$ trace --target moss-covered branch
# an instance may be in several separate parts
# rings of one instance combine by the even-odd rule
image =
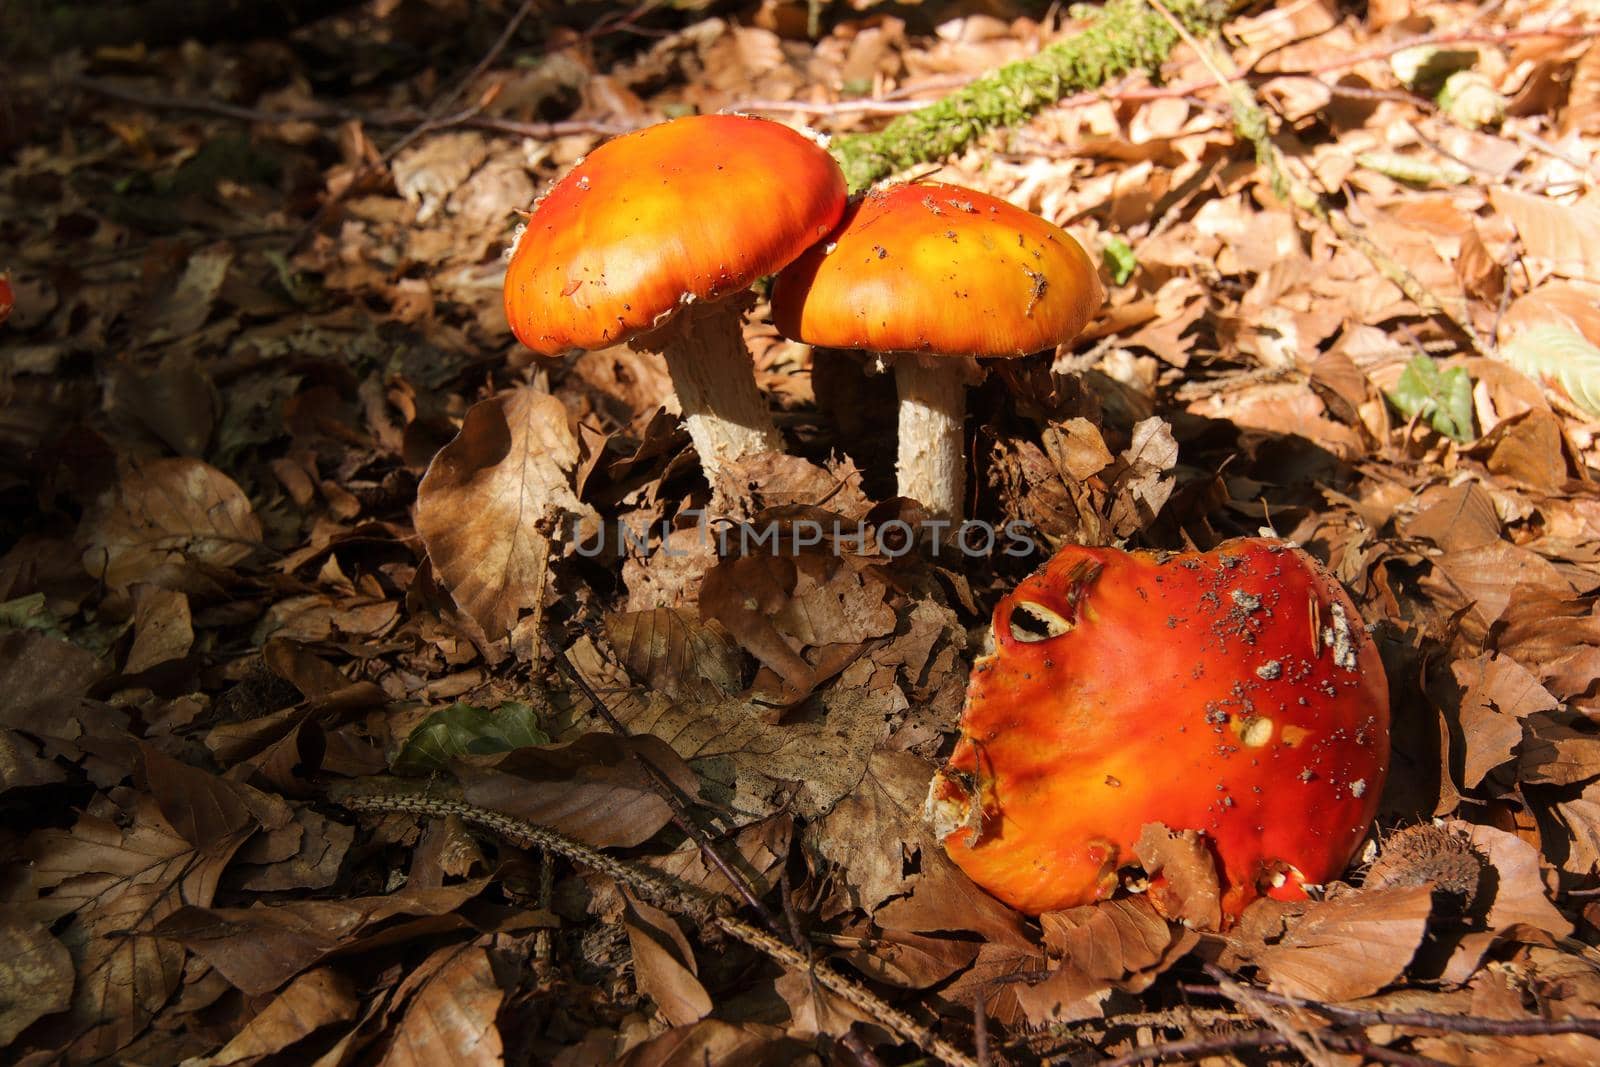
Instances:
[[[838,137],[831,146],[853,190],[858,191],[897,171],[959,151],[989,129],[1017,124],[1067,95],[1092,89],[1135,69],[1157,70],[1179,38],[1174,28],[1143,0],[1109,0],[1084,31],[1046,48],[1035,57],[1009,65],[920,110],[899,117],[879,132]],[[1231,9],[1226,0],[1174,0],[1167,5],[1188,29],[1200,35],[1219,28]]]

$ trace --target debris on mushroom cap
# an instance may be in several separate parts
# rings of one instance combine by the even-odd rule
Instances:
[[[914,183],[876,189],[851,205],[825,245],[814,246],[780,274],[773,292],[773,318],[784,335],[816,345],[881,352],[904,351],[998,357],[1023,355],[1068,341],[1080,331],[1103,300],[1104,291],[1093,262],[1073,237],[1041,218],[982,192],[938,183]]]
[[[739,115],[702,115],[678,119],[616,138],[591,152],[535,206],[514,249],[504,288],[507,317],[519,341],[543,354],[611,345],[654,326],[661,315],[679,307],[681,293],[710,300],[745,289],[759,277],[783,267],[830,230],[842,214],[847,196],[844,177],[836,162],[809,138],[777,122]]]
[[[975,664],[957,746],[930,788],[930,805],[939,808],[947,852],[978,884],[1019,909],[1033,913],[1087,904],[1116,890],[1120,869],[1137,864],[1133,849],[1146,823],[1200,832],[1216,858],[1225,915],[1234,917],[1259,894],[1291,898],[1342,873],[1374,817],[1389,761],[1388,693],[1382,663],[1345,592],[1302,551],[1270,539],[1248,538],[1226,542],[1210,553],[1157,554],[1068,546],[997,606],[994,618],[996,652]],[[1348,649],[1324,640],[1319,623],[1342,616],[1348,621]]]

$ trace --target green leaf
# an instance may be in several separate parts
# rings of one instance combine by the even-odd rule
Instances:
[[[1473,436],[1472,382],[1465,370],[1458,367],[1443,372],[1433,359],[1425,355],[1418,355],[1412,360],[1395,385],[1386,395],[1391,404],[1407,419],[1424,418],[1434,430],[1457,441],[1469,441]]]
[[[550,739],[539,727],[537,714],[531,706],[518,702],[507,702],[492,710],[459,702],[431,715],[411,733],[393,764],[396,774],[422,776],[445,769],[451,759],[461,755],[490,754],[549,743]]]
[[[1130,245],[1119,237],[1111,236],[1101,251],[1114,283],[1120,285],[1126,283],[1137,267],[1137,260],[1134,251]]]
[[[1574,405],[1590,415],[1600,417],[1600,350],[1581,335],[1563,326],[1547,324],[1527,330],[1500,347],[1498,354],[1501,359],[1529,377],[1547,386],[1556,385]]]

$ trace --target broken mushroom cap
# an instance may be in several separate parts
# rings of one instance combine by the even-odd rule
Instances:
[[[504,289],[505,308],[512,330],[523,344],[545,355],[609,346],[660,324],[683,304],[730,295],[785,265],[829,231],[845,208],[846,186],[838,164],[812,139],[777,122],[738,115],[708,115],[680,118],[608,141],[583,160],[535,206],[513,252]]]
[[[1346,592],[1299,549],[1278,540],[1234,539],[1207,553],[1160,554],[1068,545],[998,605],[993,618],[995,653],[975,664],[957,747],[931,785],[927,811],[949,854],[980,886],[1020,910],[1033,913],[1084,905],[1113,894],[1147,823],[1202,834],[1216,862],[1225,920],[1261,894],[1292,899],[1343,871],[1373,820],[1389,762],[1388,692],[1381,660]]]
[[[785,335],[814,345],[885,353],[898,352],[987,357],[1014,357],[1052,347],[1076,337],[1103,300],[1103,288],[1090,257],[1072,237],[1044,219],[982,192],[939,183],[916,183],[876,189],[851,205],[829,240],[810,249],[780,274],[773,292],[773,320]]]

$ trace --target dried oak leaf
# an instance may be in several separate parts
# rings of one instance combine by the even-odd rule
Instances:
[[[708,571],[702,584],[699,603],[702,616],[721,622],[740,644],[783,682],[779,701],[794,704],[814,691],[827,677],[848,663],[864,641],[893,631],[896,613],[886,600],[888,590],[883,580],[848,558],[807,554],[790,557],[763,554],[724,560]],[[801,653],[817,649],[812,663]]]
[[[194,635],[188,598],[183,592],[145,584],[134,586],[134,640],[123,668],[125,674],[137,674],[164,663],[183,658],[193,645]]]
[[[43,732],[53,734],[67,727],[64,707],[73,704],[109,673],[109,666],[92,653],[68,642],[25,630],[0,631],[0,690],[7,698],[0,702],[0,724],[30,733]]]
[[[246,559],[261,542],[262,528],[242,490],[222,472],[191,457],[128,461],[120,466],[118,482],[99,497],[86,512],[76,536],[86,571],[115,589],[177,570],[181,575],[192,566],[223,570]]]
[[[391,944],[467,929],[469,924],[455,912],[487,887],[490,879],[482,878],[441,887],[405,888],[380,896],[330,900],[295,900],[280,904],[230,908],[191,906],[180,907],[154,925],[164,944],[181,945],[205,959],[233,985],[252,997],[268,994],[292,977],[337,951],[358,951],[367,940]]]
[[[739,692],[743,687],[743,662],[726,628],[715,620],[701,620],[692,609],[662,607],[649,610],[612,613],[604,619],[607,639],[622,665],[639,684],[679,701],[718,700]]]
[[[628,847],[644,843],[671,820],[672,812],[639,759],[648,760],[681,794],[693,798],[701,792],[699,779],[667,742],[650,735],[623,738],[609,733],[592,733],[563,744],[525,747],[492,757],[460,759],[456,765],[468,802],[555,829],[594,847]]]
[[[1457,684],[1464,686],[1459,712],[1459,723],[1464,747],[1462,785],[1469,789],[1477,787],[1491,770],[1512,760],[1524,738],[1524,720],[1533,715],[1555,709],[1559,704],[1531,672],[1510,657],[1486,653],[1471,660],[1457,660],[1451,665]]]
[[[239,1064],[250,1064],[281,1053],[325,1027],[354,1021],[362,1004],[350,981],[332,968],[323,968],[302,975],[276,996],[214,1055],[185,1062],[187,1067],[232,1067]]]
[[[1108,519],[1114,533],[1120,537],[1126,537],[1150,525],[1171,495],[1175,486],[1174,471],[1178,456],[1178,445],[1168,424],[1157,415],[1135,424],[1131,444],[1118,458],[1114,473],[1115,483]]]
[[[809,826],[804,839],[809,849],[837,865],[838,876],[848,889],[851,905],[875,916],[886,929],[917,932],[968,930],[992,939],[1013,936],[1022,928],[1017,914],[977,888],[948,858],[929,830],[923,812],[933,765],[907,752],[880,749],[872,753],[860,782],[827,816]],[[880,909],[897,898],[910,898],[886,911]]]
[[[1091,978],[1121,982],[1134,975],[1148,973],[1180,957],[1172,952],[1176,945],[1194,946],[1197,938],[1156,913],[1149,900],[1131,896],[1039,916],[1046,946],[1083,974]]]
[[[552,544],[567,519],[590,520],[595,514],[573,492],[572,473],[579,460],[579,446],[568,427],[566,409],[559,399],[525,386],[478,403],[469,410],[458,435],[436,455],[418,487],[415,523],[436,573],[462,610],[472,617],[492,640],[507,635],[523,610],[539,611]]]
[[[708,1064],[737,1064],[741,1067],[820,1067],[821,1061],[807,1045],[787,1038],[780,1027],[757,1023],[733,1023],[715,1019],[705,1019],[686,1027],[675,1028],[634,1047],[616,1063],[618,1067],[704,1067]]]
[[[0,919],[0,1049],[6,1048],[21,1033],[41,1017],[65,1010],[69,1006],[74,985],[73,961],[69,951],[40,923],[9,916]]]
[[[156,935],[160,922],[186,906],[208,906],[222,871],[244,840],[260,825],[246,803],[215,778],[209,788],[198,780],[211,777],[166,759],[155,776],[162,780],[163,798],[120,788],[97,798],[69,830],[42,830],[28,840],[33,886],[45,895],[25,906],[27,912],[49,919],[73,916],[62,935],[79,972],[70,1017],[81,1038],[77,1049],[85,1059],[110,1056],[134,1039],[177,988],[182,975],[183,947]]]
[[[828,687],[789,713],[782,723],[768,722],[770,708],[746,699],[678,703],[659,693],[630,689],[625,673],[603,659],[586,636],[569,650],[570,659],[598,691],[612,693],[611,710],[631,733],[656,735],[689,762],[702,779],[701,792],[713,800],[757,818],[773,814],[792,802],[794,812],[811,819],[827,812],[860,781],[871,752],[887,734],[890,719],[905,710],[906,699],[892,679],[880,682],[870,662],[858,658]]]
[[[1172,831],[1160,823],[1151,823],[1143,826],[1133,851],[1150,879],[1149,896],[1158,912],[1194,929],[1217,930],[1221,925],[1221,896],[1215,860],[1205,842],[1204,835],[1192,830]]]
[[[491,961],[485,949],[475,946],[450,946],[437,950],[397,992],[396,1000],[408,992],[406,985],[420,985],[391,1031],[393,1035],[379,1067],[428,1067],[444,1063],[466,1067],[500,1067],[504,1063],[503,1042],[495,1021],[505,995],[497,982]]]
[[[1432,888],[1426,885],[1349,893],[1329,900],[1286,907],[1286,932],[1276,942],[1247,948],[1248,958],[1264,972],[1273,991],[1292,996],[1334,1002],[1370,995],[1397,980],[1412,960],[1424,936],[1432,906]]]
[[[690,943],[675,920],[665,912],[625,894],[627,902],[623,920],[632,952],[635,984],[640,994],[650,997],[661,1017],[671,1026],[685,1026],[705,1018],[713,1009],[713,1002],[698,978],[698,969]]]
[[[1490,930],[1501,930],[1519,923],[1535,927],[1557,937],[1569,936],[1573,928],[1551,902],[1543,879],[1541,857],[1534,847],[1516,835],[1487,826],[1449,820],[1444,824],[1447,828],[1464,833],[1476,849],[1485,856],[1493,874],[1483,888],[1479,901],[1480,908],[1487,902],[1486,922]]]

